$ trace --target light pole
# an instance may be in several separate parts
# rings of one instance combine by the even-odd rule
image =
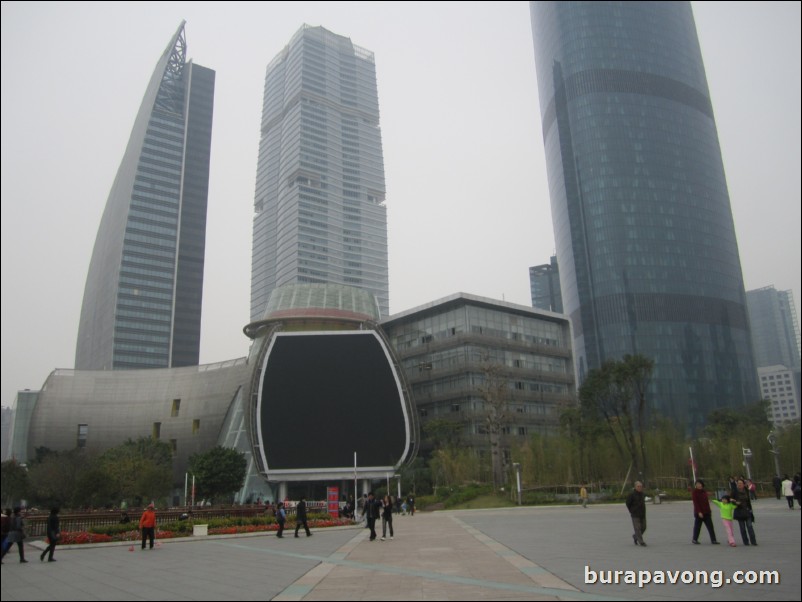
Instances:
[[[779,449],[777,445],[777,440],[775,432],[771,431],[767,437],[768,442],[771,446],[771,452],[774,456],[775,470],[775,474],[779,477],[781,474],[780,470],[779,453]]]
[[[521,474],[521,464],[517,462],[513,463],[513,467],[516,472],[517,486],[517,491],[518,505],[520,506],[522,505]]]
[[[743,463],[746,468],[747,475],[747,479],[751,480],[751,472],[750,461],[752,457],[752,452],[750,448],[742,448],[742,452],[744,459]]]

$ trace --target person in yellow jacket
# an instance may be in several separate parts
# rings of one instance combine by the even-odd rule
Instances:
[[[721,501],[713,499],[709,500],[719,508],[723,525],[727,534],[728,542],[731,547],[736,547],[733,530],[733,516],[736,506],[731,500],[730,495],[723,495]]]
[[[149,539],[149,546],[152,550],[154,546],[156,519],[155,508],[153,502],[147,506],[140,519],[139,525],[142,535],[142,545],[141,547],[144,551],[146,544],[146,539]]]

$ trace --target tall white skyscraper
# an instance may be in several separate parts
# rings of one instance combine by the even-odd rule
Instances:
[[[271,290],[290,283],[335,283],[366,289],[376,296],[382,316],[389,313],[387,234],[384,173],[374,54],[323,28],[303,26],[267,67],[254,205],[251,298],[251,321],[262,318]]]

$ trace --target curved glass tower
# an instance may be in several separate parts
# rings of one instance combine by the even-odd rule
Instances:
[[[651,397],[652,408],[691,432],[699,427],[710,410],[759,400],[752,352],[741,267],[714,116],[690,4],[686,2],[531,2],[530,6],[553,219],[564,308],[572,322],[578,379],[607,360],[638,352],[655,360]]]
[[[389,313],[389,299],[385,184],[374,54],[353,44],[351,40],[320,27],[303,26],[266,68],[260,144],[254,205],[251,295],[251,320],[261,319],[272,290],[294,283],[329,283],[364,288],[377,297],[383,317]]]
[[[76,369],[99,370],[198,365],[205,247],[206,217],[215,72],[187,61],[183,21],[159,60],[146,91],[101,220],[86,281],[76,352]]]

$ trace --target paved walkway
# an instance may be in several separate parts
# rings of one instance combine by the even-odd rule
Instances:
[[[556,507],[427,513],[395,517],[396,538],[369,542],[366,528],[316,530],[313,537],[275,539],[274,534],[243,537],[214,537],[164,541],[153,551],[116,545],[58,548],[55,563],[40,563],[36,541],[27,546],[28,564],[19,564],[15,550],[10,551],[2,568],[2,600],[481,600],[669,600],[702,599],[799,600],[802,596],[800,572],[800,511],[788,511],[784,501],[762,500],[756,505],[758,548],[738,546],[710,546],[704,532],[701,545],[691,545],[692,509],[688,502],[648,506],[647,548],[632,546],[630,522],[624,506]],[[678,583],[639,585],[625,582],[626,574],[622,572],[616,584],[586,583],[586,575],[607,576],[608,571],[651,571],[652,579],[660,572],[677,571]],[[725,582],[738,571],[778,571],[780,584],[740,585]],[[682,584],[682,578],[694,577],[697,570],[707,570],[708,584]],[[715,521],[720,540],[724,536],[720,521]],[[716,571],[721,571],[721,587],[716,587]]]

